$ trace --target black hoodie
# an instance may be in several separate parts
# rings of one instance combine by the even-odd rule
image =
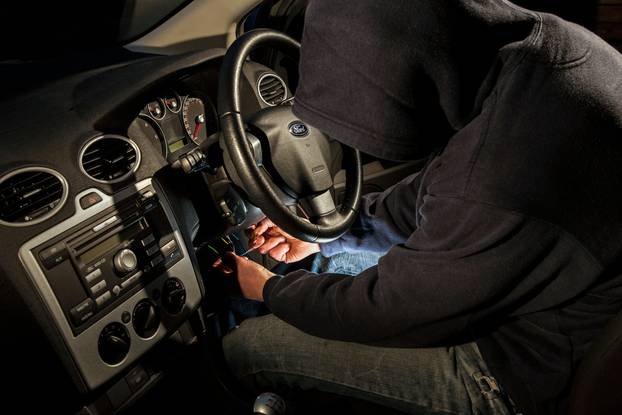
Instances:
[[[425,347],[476,340],[489,367],[524,413],[564,413],[572,374],[596,334],[622,304],[622,56],[594,34],[554,16],[527,11],[502,0],[408,0],[378,1],[312,0],[307,11],[300,68],[301,79],[293,109],[298,116],[341,142],[380,157],[399,160],[414,160],[442,143],[443,151],[431,158],[422,172],[381,193],[365,196],[357,222],[346,236],[321,247],[324,254],[364,249],[386,252],[377,265],[354,278],[298,272],[268,280],[263,295],[272,313],[311,334],[326,338],[397,347]]]

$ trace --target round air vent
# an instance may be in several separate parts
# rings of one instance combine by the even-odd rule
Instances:
[[[40,167],[28,167],[16,170],[5,175],[0,180],[0,223],[9,226],[26,226],[39,223],[49,218],[59,211],[67,200],[68,192],[67,182],[61,174],[51,169]]]
[[[136,144],[132,141],[124,137],[116,135],[105,135],[92,140],[83,147],[80,154],[80,166],[84,173],[97,182],[106,183],[116,183],[124,180],[129,177],[137,170],[140,163],[140,151]]]
[[[271,73],[266,73],[259,78],[257,86],[258,93],[263,102],[271,106],[276,106],[287,99],[287,89],[284,81],[276,75]]]

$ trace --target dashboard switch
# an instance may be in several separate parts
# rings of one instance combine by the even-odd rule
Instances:
[[[86,195],[81,198],[80,197],[79,203],[81,207],[81,208],[85,210],[98,203],[102,201],[102,200],[101,196],[97,193],[95,192],[91,192]]]
[[[136,391],[149,380],[149,376],[147,372],[141,366],[137,366],[128,373],[125,378],[130,387],[133,392],[137,392]]]

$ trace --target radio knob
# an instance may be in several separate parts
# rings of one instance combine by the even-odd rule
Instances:
[[[132,250],[128,249],[122,249],[115,255],[113,260],[115,269],[119,272],[125,274],[133,271],[137,268],[138,262],[137,258],[135,254]]]

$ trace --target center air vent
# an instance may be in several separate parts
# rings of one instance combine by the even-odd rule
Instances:
[[[67,199],[68,189],[66,180],[56,171],[41,167],[28,167],[11,172],[0,179],[0,223],[10,226],[24,226],[41,222],[50,217],[60,210]]]
[[[114,135],[106,135],[94,139],[82,149],[80,156],[80,164],[84,172],[95,181],[106,183],[114,183],[122,181],[133,174],[138,168],[140,161],[140,153],[138,148],[135,143],[125,137]]]
[[[271,106],[275,106],[287,99],[287,91],[286,86],[283,80],[275,74],[268,73],[260,76],[258,83],[258,92],[261,99],[267,104]]]

